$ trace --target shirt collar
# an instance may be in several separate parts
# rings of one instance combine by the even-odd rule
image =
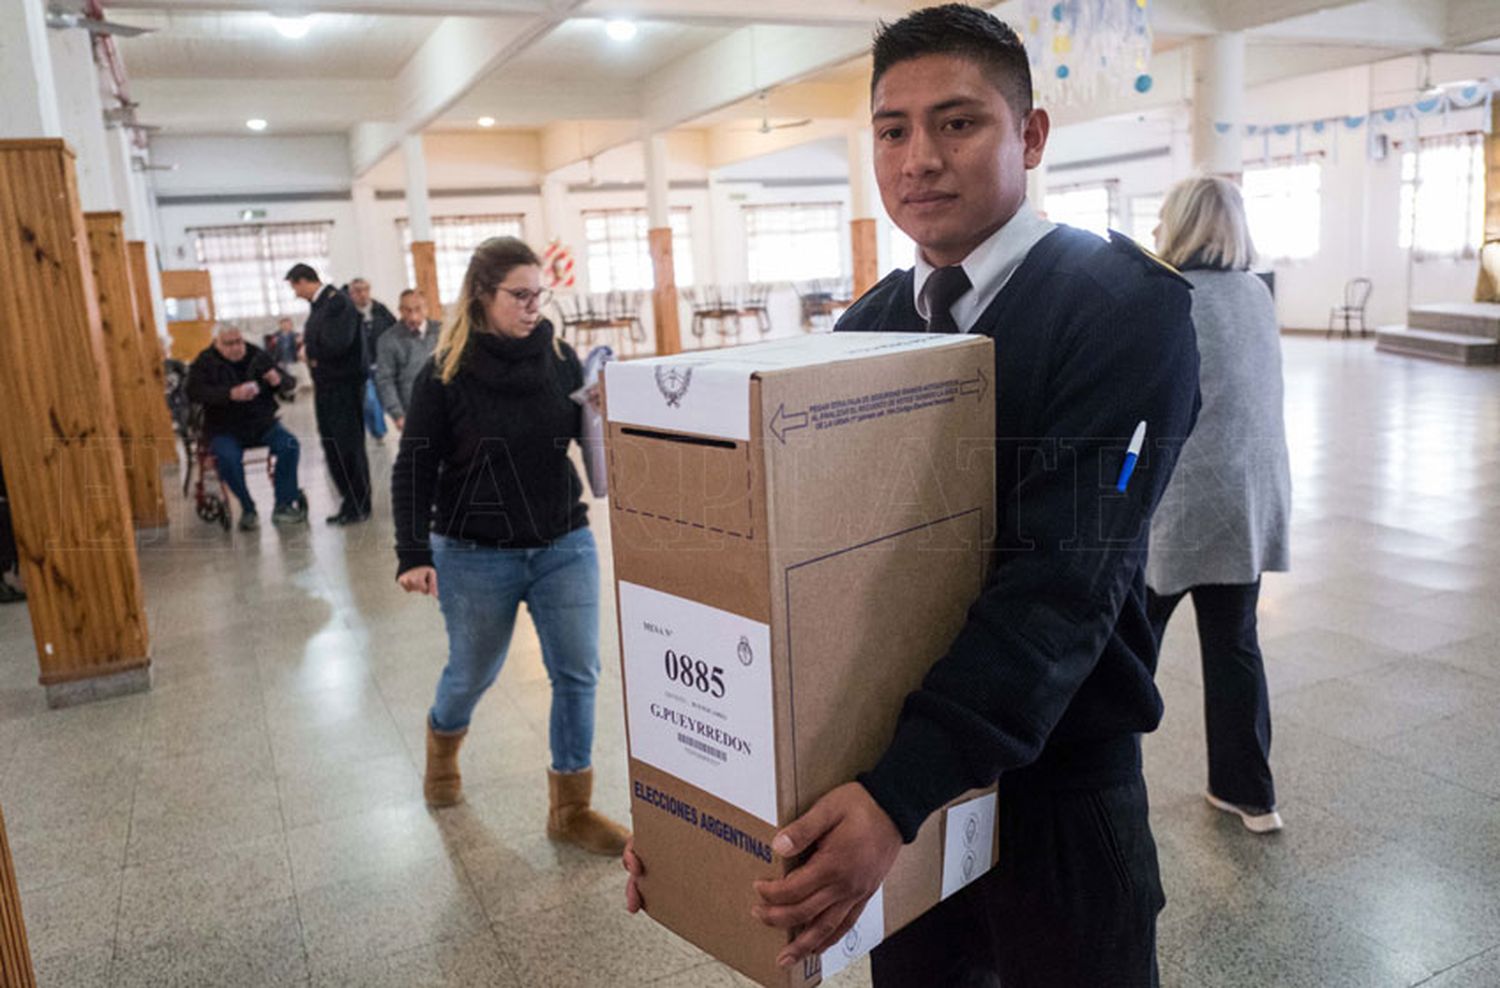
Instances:
[[[1054,229],[1055,225],[1044,219],[1024,199],[1012,218],[972,250],[960,263],[973,287],[953,304],[951,311],[961,330],[967,333],[1022,262],[1033,246]],[[931,316],[923,290],[934,269],[919,249],[916,255],[913,280],[916,310],[924,321]]]

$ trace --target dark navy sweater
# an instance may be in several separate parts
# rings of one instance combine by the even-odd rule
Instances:
[[[1042,768],[1054,784],[1107,784],[1139,772],[1138,736],[1158,725],[1163,707],[1154,683],[1156,648],[1146,617],[1144,575],[1149,522],[1198,409],[1198,359],[1187,282],[1122,236],[1107,242],[1081,231],[1060,226],[1037,244],[972,329],[995,340],[997,417],[997,534],[995,570],[954,642],[906,701],[895,735],[883,756],[860,780],[910,842],[925,817],[967,789],[988,785],[1003,775]],[[922,331],[913,300],[913,272],[900,270],[887,277],[849,309],[835,328],[845,331]],[[1124,494],[1114,492],[1129,438],[1140,421],[1148,423],[1145,449]]]

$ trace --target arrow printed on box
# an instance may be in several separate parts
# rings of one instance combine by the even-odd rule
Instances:
[[[791,431],[806,428],[809,423],[809,413],[805,411],[792,413],[787,413],[783,402],[778,408],[770,424],[771,431],[782,444],[786,444],[786,434]]]
[[[960,382],[960,395],[977,395],[981,401],[988,390],[988,381],[982,370],[976,370],[976,378]]]

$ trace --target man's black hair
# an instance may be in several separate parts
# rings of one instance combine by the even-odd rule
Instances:
[[[320,278],[313,267],[305,263],[298,263],[288,270],[284,280],[291,283],[300,282],[319,282]]]
[[[877,84],[887,70],[898,63],[923,56],[937,54],[962,56],[976,62],[990,81],[1003,95],[1019,123],[1032,108],[1032,84],[1029,60],[1022,41],[1012,28],[986,11],[962,3],[951,3],[918,10],[891,24],[881,26],[873,43],[872,97]]]

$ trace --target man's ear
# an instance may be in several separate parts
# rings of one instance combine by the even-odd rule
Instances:
[[[1028,170],[1038,167],[1041,163],[1050,131],[1050,118],[1046,110],[1038,108],[1029,112],[1023,122],[1022,135],[1025,148],[1024,153],[1024,165]]]

